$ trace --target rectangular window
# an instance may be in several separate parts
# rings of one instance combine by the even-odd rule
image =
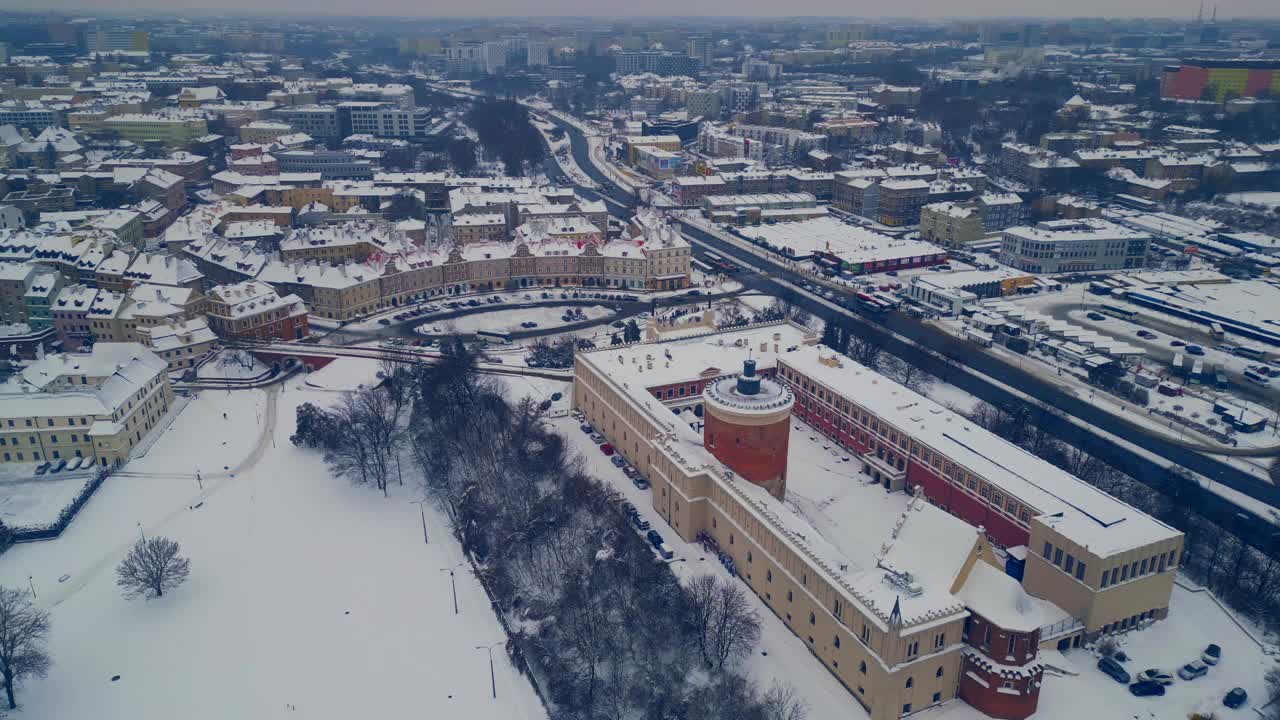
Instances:
[[[1054,555],[1053,564],[1057,566],[1061,567],[1063,558],[1063,552],[1061,548],[1055,548]]]
[[[1129,566],[1125,564],[1121,569],[1120,581],[1122,582],[1128,579],[1129,571]]]
[[[1148,565],[1148,559],[1143,559],[1140,566],[1139,575],[1144,575],[1147,573]]]
[[[1049,541],[1044,543],[1043,557],[1047,560],[1051,558],[1052,554],[1052,545]]]
[[[1075,578],[1079,580],[1083,581],[1086,573],[1086,563],[1081,561],[1077,563],[1075,574]]]
[[[1073,556],[1069,554],[1066,554],[1065,564],[1063,568],[1067,574],[1071,574],[1074,568],[1075,560]]]

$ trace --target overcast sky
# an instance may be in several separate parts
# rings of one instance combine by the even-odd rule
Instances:
[[[1020,16],[1065,17],[1154,17],[1195,18],[1200,0],[919,0],[897,0],[893,2],[855,3],[839,0],[618,0],[373,0],[197,0],[0,0],[0,8],[16,8],[77,11],[92,15],[93,11],[146,9],[180,11],[191,8],[200,12],[253,13],[440,16],[650,16],[760,16],[783,17],[814,16],[917,17],[923,18]],[[1280,0],[1221,0],[1217,18],[1280,18]],[[1212,0],[1206,0],[1206,18],[1212,6]]]

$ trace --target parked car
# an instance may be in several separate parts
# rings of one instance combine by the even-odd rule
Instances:
[[[1201,356],[1205,355],[1205,351],[1203,347],[1196,345],[1186,345],[1184,349],[1186,353],[1190,355]]]
[[[1164,671],[1157,669],[1148,669],[1139,673],[1135,678],[1137,682],[1155,682],[1164,685],[1170,685],[1175,681],[1172,675]]]
[[[1155,333],[1147,330],[1140,330],[1137,332],[1137,336],[1144,339],[1154,339],[1157,337]]]
[[[1106,316],[1100,313],[1096,312],[1087,312],[1087,318],[1094,321],[1102,321],[1106,320]]]
[[[622,468],[626,463],[624,459],[619,455],[616,454],[611,457],[611,462],[615,467]]]
[[[1178,676],[1184,680],[1192,680],[1203,676],[1208,673],[1208,666],[1202,662],[1198,661],[1194,661],[1185,665],[1178,670]]]
[[[1215,644],[1209,644],[1202,654],[1201,659],[1205,664],[1212,666],[1217,665],[1221,658],[1221,648]]]
[[[1175,339],[1170,342],[1171,347],[1182,347],[1186,345],[1185,341]]]
[[[647,540],[655,547],[663,543],[663,537],[655,530],[649,530],[646,534]]]
[[[1248,696],[1246,691],[1242,688],[1236,687],[1229,691],[1223,698],[1223,705],[1229,708],[1236,709],[1241,707],[1247,702]]]
[[[644,490],[649,488],[649,482],[643,476],[636,474],[632,479],[633,484],[637,489]]]
[[[554,392],[551,396],[551,401],[558,401],[562,399],[563,395],[559,392]]]
[[[1166,693],[1165,686],[1159,683],[1147,681],[1148,682],[1136,682],[1129,686],[1129,691],[1135,696],[1141,697],[1154,696],[1162,696]]]
[[[672,560],[675,554],[664,544],[659,544],[655,549],[664,560]]]
[[[591,434],[594,432],[594,428],[588,423],[583,422],[580,426],[580,430],[586,434]]]
[[[60,472],[66,468],[67,464],[67,459],[59,459],[54,463],[50,469],[50,473],[56,473]]]
[[[391,320],[387,318],[380,318],[377,322],[381,325],[387,326],[391,324]]]
[[[603,436],[598,433],[592,433],[590,437],[593,442],[598,445],[602,445],[605,444],[605,440]]]
[[[624,473],[627,477],[631,478],[638,474],[638,471],[632,466],[628,464],[622,468]]]
[[[638,514],[638,510],[634,504],[628,501],[624,501],[622,505],[624,511],[628,516],[632,516]]]
[[[631,521],[633,525],[640,530],[645,531],[650,529],[650,524],[638,514],[631,516]]]
[[[38,465],[35,469],[35,474],[39,476],[47,473],[51,467],[51,463],[45,462]]]
[[[1130,675],[1116,660],[1110,657],[1102,657],[1097,664],[1098,669],[1111,677],[1118,682],[1126,684],[1130,682]]]
[[[611,456],[615,453],[615,449],[611,444],[606,442],[600,445],[600,449],[602,453],[606,456]]]

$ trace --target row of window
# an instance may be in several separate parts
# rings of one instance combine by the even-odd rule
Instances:
[[[1118,583],[1155,573],[1161,573],[1176,566],[1177,556],[1177,550],[1170,551],[1129,563],[1111,568],[1103,573],[1101,587],[1105,588]]]
[[[67,419],[66,426],[73,426],[77,425],[84,426],[88,426],[88,419],[85,417],[76,418],[72,417]],[[31,418],[24,419],[25,427],[35,427],[38,421]],[[56,422],[55,418],[46,418],[46,427],[56,427]],[[7,419],[7,426],[11,428],[15,427],[16,419]]]
[[[1083,582],[1087,571],[1087,566],[1085,562],[1077,560],[1073,555],[1064,552],[1062,548],[1056,548],[1047,540],[1044,544],[1043,554],[1044,558],[1068,574]],[[1106,587],[1104,573],[1104,587]]]

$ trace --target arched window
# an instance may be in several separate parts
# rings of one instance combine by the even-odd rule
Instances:
[[[836,636],[833,636],[833,643],[836,648],[840,648],[841,644],[840,638],[837,634]]]
[[[905,686],[907,688],[912,688],[914,684],[913,677],[909,676],[906,681]]]
[[[815,613],[811,612],[810,614],[809,621],[811,625],[815,625],[816,623],[816,617]]]
[[[866,674],[867,670],[867,666],[865,661],[860,662],[859,672],[862,674]]]
[[[939,667],[936,672],[936,677],[938,678],[942,678],[944,673],[944,669],[941,667]]]
[[[771,570],[767,570],[766,576],[767,582],[771,582],[772,580],[772,574]]]

